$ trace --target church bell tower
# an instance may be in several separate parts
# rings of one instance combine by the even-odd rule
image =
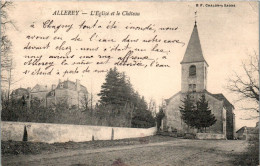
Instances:
[[[196,21],[189,41],[189,42],[185,53],[182,61],[181,62],[182,67],[181,86],[181,91],[182,93],[195,92],[201,92],[207,89],[207,71],[208,65],[205,59],[204,59],[201,46]]]

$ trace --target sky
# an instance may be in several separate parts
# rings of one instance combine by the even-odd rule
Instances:
[[[124,72],[129,76],[135,90],[145,97],[146,100],[154,99],[158,106],[163,99],[167,99],[181,90],[181,61],[183,57],[191,34],[193,29],[195,17],[194,12],[197,11],[197,23],[200,40],[204,57],[209,65],[208,70],[208,85],[207,90],[212,93],[223,93],[230,102],[235,106],[236,122],[236,130],[243,126],[255,126],[257,119],[251,120],[244,120],[242,119],[257,115],[254,112],[239,110],[240,104],[235,102],[237,99],[237,95],[229,92],[226,88],[228,79],[235,70],[238,74],[242,72],[241,61],[248,59],[248,55],[252,55],[259,50],[259,40],[258,7],[256,2],[199,2],[201,3],[192,2],[102,2],[102,5],[98,2],[15,2],[13,7],[10,11],[9,16],[15,23],[17,29],[11,28],[7,31],[13,45],[12,52],[15,64],[14,76],[14,80],[21,80],[11,86],[12,89],[23,87],[33,87],[36,83],[45,84],[49,87],[53,84],[57,84],[59,79],[64,80],[68,79],[72,81],[80,79],[82,84],[95,94],[99,93],[101,85],[105,80],[105,74],[96,74],[92,73],[83,75],[77,75],[65,77],[45,76],[33,76],[21,74],[24,69],[23,63],[26,53],[23,49],[25,41],[25,36],[30,33],[39,32],[43,34],[48,33],[37,30],[28,28],[33,21],[37,24],[44,20],[51,18],[51,13],[55,10],[67,9],[84,11],[88,12],[94,10],[114,11],[114,10],[139,12],[141,16],[135,17],[118,17],[113,19],[120,22],[120,24],[127,24],[131,22],[141,25],[145,25],[152,23],[157,25],[179,27],[179,31],[172,31],[159,33],[160,37],[167,38],[179,39],[185,43],[185,46],[175,45],[167,45],[163,48],[171,50],[166,62],[172,67],[163,69],[153,68],[137,68],[118,67],[119,71]],[[81,16],[75,17],[73,16],[67,19],[78,20],[86,19],[91,22],[96,19],[105,20],[105,18]],[[221,5],[234,3],[235,7],[206,7],[217,3]],[[69,21],[63,17],[55,17],[55,20],[62,22]],[[127,34],[123,31],[119,31],[117,36]],[[145,33],[137,33],[136,36],[144,37]],[[203,4],[204,7],[196,7],[196,4]],[[84,31],[80,31],[80,35],[86,35]],[[107,69],[114,66],[108,65]]]

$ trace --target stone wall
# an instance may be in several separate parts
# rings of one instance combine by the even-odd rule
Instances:
[[[48,143],[61,142],[66,142],[70,141],[77,142],[91,141],[92,139],[97,140],[125,139],[126,138],[135,138],[154,135],[156,134],[156,127],[151,128],[147,129],[137,128],[108,127],[100,126],[78,125],[60,124],[40,123],[18,122],[11,122],[1,121],[1,139],[4,141],[12,140],[15,141],[22,141],[23,139],[26,127],[28,141],[33,142],[44,142]]]

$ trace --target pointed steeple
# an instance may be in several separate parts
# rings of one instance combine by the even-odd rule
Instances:
[[[204,58],[203,55],[201,46],[198,32],[197,27],[197,23],[195,19],[195,24],[193,30],[193,31],[190,38],[186,51],[182,61],[181,60],[181,64],[185,63],[200,62],[205,62],[207,63]]]

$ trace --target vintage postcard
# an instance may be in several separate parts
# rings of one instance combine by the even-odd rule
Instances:
[[[247,2],[224,1],[178,2],[95,2],[73,1],[1,1],[1,165],[14,165],[35,166],[42,165],[97,166],[141,166],[218,165],[258,165],[259,147],[259,65],[259,5],[257,1]]]

